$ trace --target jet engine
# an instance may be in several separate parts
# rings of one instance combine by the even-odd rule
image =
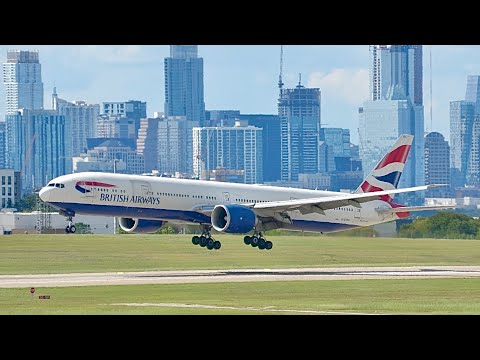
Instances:
[[[163,221],[155,220],[138,219],[130,218],[119,218],[119,225],[121,229],[128,233],[154,233],[159,230],[164,223]]]
[[[220,232],[233,233],[248,233],[257,225],[258,220],[253,210],[245,206],[239,205],[216,205],[211,215],[211,222],[214,229]]]

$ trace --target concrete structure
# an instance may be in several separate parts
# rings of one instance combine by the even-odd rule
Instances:
[[[55,87],[52,96],[52,106],[53,110],[57,111],[59,115],[63,115],[68,126],[70,133],[75,135],[71,137],[71,148],[70,152],[73,156],[77,156],[87,151],[87,138],[92,138],[96,136],[96,122],[100,112],[100,104],[88,104],[83,101],[70,102],[59,98]]]
[[[123,138],[136,139],[135,125],[135,121],[132,119],[124,117],[120,115],[108,115],[102,114],[97,117],[96,126],[96,137],[105,138]]]
[[[0,182],[1,186],[0,195],[0,204],[2,209],[7,208],[14,208],[18,202],[21,198],[22,191],[21,190],[21,182],[20,173],[15,171],[12,169],[0,169]]]
[[[281,89],[278,107],[279,114],[281,121],[281,179],[285,181],[297,181],[299,173],[318,173],[318,157],[319,133],[321,126],[321,118],[320,114],[321,104],[321,96],[320,89],[316,88],[306,88],[299,83],[295,89]]]
[[[250,126],[245,122],[237,121],[233,127],[198,127],[193,129],[193,153],[194,175],[199,178],[210,178],[210,172],[220,167],[231,170],[244,170],[244,183],[250,184],[263,183],[263,156],[262,129]]]
[[[173,116],[162,119],[158,124],[158,170],[162,173],[168,173],[173,174],[178,171],[188,176],[193,174],[193,162],[192,158],[193,154],[192,129],[200,125],[198,121],[190,121],[184,116]]]
[[[134,100],[130,100],[125,102],[103,102],[101,111],[103,115],[111,116],[115,118],[125,118],[129,119],[133,121],[134,129],[134,134],[132,137],[136,138],[140,127],[140,120],[147,117],[147,103],[142,101]]]
[[[120,139],[105,139],[104,141],[96,145],[93,149],[89,149],[86,153],[74,159],[74,172],[97,171],[109,171],[112,173],[115,165],[115,172],[131,174],[141,174],[145,172],[145,167],[143,154],[138,154],[136,150]]]
[[[35,212],[30,213],[8,212],[1,211],[0,214],[0,235],[7,233],[25,233],[25,232],[33,234],[39,233],[36,227],[39,213]],[[113,217],[94,216],[86,215],[75,215],[75,224],[82,223],[90,226],[90,229],[93,234],[113,234],[113,228],[114,226]],[[64,234],[67,223],[65,217],[56,212],[52,213],[46,213],[42,215],[47,217],[49,226],[41,231],[40,233],[53,233]]]
[[[450,185],[450,147],[448,143],[444,138],[443,135],[437,132],[430,132],[425,137],[425,184],[446,184],[450,186],[430,189],[426,191],[426,197],[431,198],[448,198],[452,196]]]
[[[138,153],[143,155],[145,160],[145,172],[149,173],[154,170],[159,168],[159,123],[163,119],[159,117],[157,118],[147,118],[141,119],[140,123],[140,127],[138,132],[137,143],[136,148]]]
[[[7,50],[7,62],[3,64],[3,82],[5,86],[6,102],[5,111],[7,115],[11,114],[15,115],[19,109],[23,108],[32,110],[43,109],[44,104],[43,95],[43,85],[41,75],[41,65],[39,61],[39,55],[38,51]]]
[[[204,88],[203,81],[203,58],[198,57],[198,45],[170,45],[170,57],[164,59],[165,81],[165,116],[185,116],[188,121],[196,121],[202,126],[204,125],[205,117]]]

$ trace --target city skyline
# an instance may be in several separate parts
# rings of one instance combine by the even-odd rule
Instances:
[[[56,85],[59,96],[71,102],[81,100],[90,104],[114,101],[138,100],[147,102],[147,115],[151,117],[154,111],[163,111],[165,96],[163,62],[169,55],[169,45],[119,46],[54,45],[28,46],[2,45],[0,49],[5,62],[7,50],[39,50],[45,95],[44,102],[45,109],[51,109],[49,96]],[[294,88],[302,73],[302,84],[309,87],[319,87],[322,93],[322,126],[350,128],[353,143],[358,143],[358,109],[368,97],[369,85],[369,45],[285,45],[283,75],[284,88]],[[205,106],[207,110],[226,109],[239,110],[243,113],[277,114],[279,61],[280,45],[199,45],[198,53],[204,60]],[[480,65],[473,60],[480,55],[480,46],[434,45],[432,53],[433,71],[433,127],[430,123],[430,77],[429,62],[430,46],[424,46],[424,83],[425,131],[438,131],[448,139],[450,135],[449,122],[449,101],[464,99],[467,75],[480,74]],[[5,103],[0,103],[0,115],[5,115]],[[0,95],[5,98],[3,86]]]

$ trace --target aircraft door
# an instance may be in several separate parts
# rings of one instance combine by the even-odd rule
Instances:
[[[223,192],[223,199],[224,203],[228,203],[226,204],[230,203],[230,196],[229,192]]]

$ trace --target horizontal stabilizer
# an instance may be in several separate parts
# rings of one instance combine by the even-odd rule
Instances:
[[[459,208],[459,206],[453,205],[437,205],[435,206],[420,206],[406,207],[402,207],[383,209],[378,209],[377,212],[380,213],[396,213],[413,212],[424,211],[433,210],[437,210],[450,209]]]

